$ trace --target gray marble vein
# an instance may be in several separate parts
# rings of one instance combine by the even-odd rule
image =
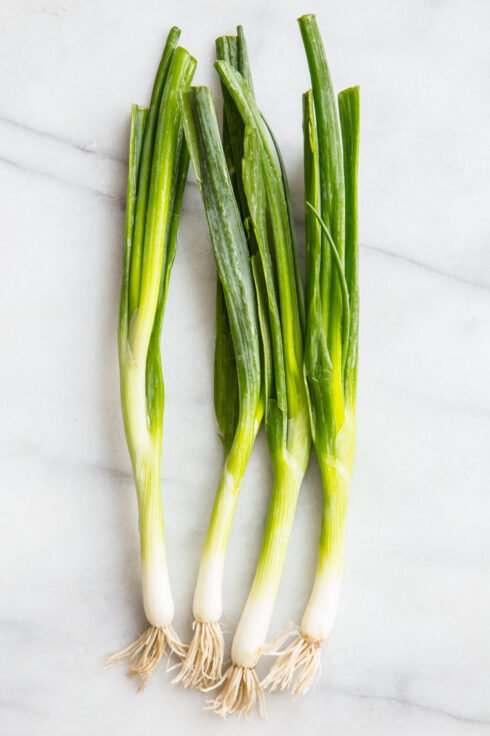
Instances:
[[[395,704],[399,704],[408,708],[414,708],[434,714],[441,715],[451,719],[465,723],[486,726],[490,726],[490,720],[483,718],[468,716],[448,710],[438,708],[425,703],[417,702],[401,696],[383,695],[373,693],[355,692],[343,689],[330,688],[335,692],[354,698],[364,700],[382,701]]]
[[[21,163],[14,160],[10,160],[4,156],[0,156],[0,164],[4,164],[8,166],[12,166],[17,168],[24,172],[38,176],[45,177],[52,181],[63,184],[66,184],[77,189],[105,199],[116,204],[120,209],[125,210],[125,199],[93,187],[87,186],[36,168],[32,168],[27,164]]]
[[[26,124],[0,115],[0,125],[9,126],[40,138],[41,139],[48,139],[56,143],[71,147],[95,157],[103,159],[107,159],[127,165],[128,159],[109,151],[103,151],[96,147],[91,146],[87,144],[82,144],[69,138],[65,138],[64,136],[55,134],[45,130],[34,128]]]
[[[361,243],[361,247],[388,257],[394,258],[422,269],[438,276],[453,280],[463,285],[473,287],[487,291],[490,291],[490,282],[485,280],[479,281],[475,281],[464,278],[454,273],[443,270],[429,263],[423,262],[386,249],[381,247],[365,243]]]

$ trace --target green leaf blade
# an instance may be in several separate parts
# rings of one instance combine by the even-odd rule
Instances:
[[[346,204],[345,263],[345,273],[350,302],[350,334],[346,360],[345,375],[345,391],[352,408],[355,402],[357,378],[358,348],[359,320],[359,266],[357,220],[359,142],[360,136],[360,102],[359,87],[353,87],[341,92],[338,98],[343,145]]]
[[[170,276],[175,256],[180,214],[189,165],[189,156],[182,126],[179,131],[175,155],[174,170],[171,187],[171,193],[164,247],[159,296],[148,350],[146,372],[146,390],[148,413],[152,430],[161,425],[163,416],[164,402],[164,384],[161,364],[160,343],[161,331],[168,290]]]
[[[129,326],[129,291],[131,260],[133,241],[133,233],[138,187],[138,179],[144,133],[148,112],[146,108],[132,105],[131,117],[128,180],[126,204],[125,243],[123,270],[123,277],[121,293],[118,337],[120,356],[125,348]]]
[[[261,114],[256,105],[255,101],[242,76],[225,62],[218,61],[214,64],[222,81],[228,90],[246,126],[256,128],[260,144],[262,167],[265,184],[268,214],[273,243],[274,257],[278,287],[278,301],[281,319],[288,406],[288,415],[292,416],[303,411],[306,400],[302,373],[303,355],[303,343],[293,255],[287,207],[281,175],[267,129]]]
[[[191,159],[200,172],[199,183],[204,203],[219,276],[222,285],[233,341],[240,397],[240,418],[255,417],[260,393],[260,351],[255,289],[252,276],[247,241],[231,183],[220,138],[211,91],[208,87],[195,87],[187,92],[181,109],[185,122],[186,136],[191,135]]]
[[[281,322],[275,284],[275,277],[268,236],[266,204],[266,189],[262,171],[262,162],[258,134],[255,128],[248,126],[245,129],[244,154],[242,165],[242,179],[251,219],[262,263],[261,271],[264,282],[268,318],[267,322],[271,343],[271,355],[273,370],[274,384],[269,393],[273,395],[279,409],[287,413],[287,396]],[[266,404],[266,413],[269,405]]]
[[[342,262],[344,258],[345,205],[345,198],[341,136],[336,99],[328,66],[324,47],[316,19],[314,15],[305,15],[298,20],[307,58],[311,78],[317,125],[321,210],[321,215],[335,243]]]
[[[215,350],[214,357],[214,407],[221,438],[227,455],[231,448],[237,427],[239,410],[239,393],[236,363],[231,330],[222,285],[218,278],[216,296]]]
[[[321,281],[321,300],[324,325],[328,325],[328,350],[333,369],[330,389],[331,410],[334,416],[336,431],[340,430],[345,418],[345,399],[343,389],[343,378],[348,346],[346,339],[350,325],[343,319],[347,314],[341,271],[336,261],[336,253],[343,269],[345,250],[345,192],[342,145],[338,109],[321,35],[314,15],[305,15],[298,20],[309,67],[314,104],[318,147],[318,164],[320,203],[319,213],[324,226],[322,230]]]
[[[305,333],[305,299],[299,257],[299,253],[295,227],[291,196],[285,163],[277,140],[274,135],[272,130],[265,118],[263,118],[268,131],[274,146],[280,169],[286,202],[287,208],[293,258],[296,287],[299,307],[299,313],[302,332]]]
[[[144,133],[144,137],[138,181],[138,199],[136,204],[131,265],[129,303],[129,318],[131,319],[139,303],[145,225],[150,183],[152,158],[161,100],[169,69],[181,32],[179,28],[173,27],[168,36],[157,72],[152,92],[149,110]]]
[[[308,392],[310,417],[313,440],[317,446],[326,446],[332,427],[330,415],[330,401],[329,392],[333,369],[328,350],[328,323],[324,324],[321,300],[321,260],[322,254],[320,226],[312,208],[307,205],[311,203],[315,208],[319,207],[319,188],[317,134],[312,90],[303,95],[304,174],[306,245],[306,305],[307,313],[305,343],[304,371]]]
[[[172,198],[172,185],[181,124],[178,101],[178,93],[188,88],[195,70],[196,62],[185,49],[178,47],[173,53],[162,95],[155,137],[146,215],[141,270],[141,285],[138,306],[130,334],[131,349],[135,359],[139,364],[144,364],[153,327],[159,297],[163,263],[165,238]]]

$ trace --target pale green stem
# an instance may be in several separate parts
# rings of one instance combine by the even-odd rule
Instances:
[[[309,443],[306,454],[301,452],[295,456],[285,449],[273,456],[274,482],[265,531],[258,563],[250,592],[233,640],[232,657],[234,664],[244,667],[255,667],[265,644],[272,614],[284,566],[298,498],[309,454]]]
[[[135,478],[139,511],[139,525],[141,541],[141,558],[143,563],[151,565],[161,558],[164,541],[164,526],[162,505],[160,476],[161,468],[161,442],[148,436],[148,443],[140,458],[136,459]]]
[[[127,346],[121,353],[121,394],[124,424],[134,475],[138,502],[143,600],[146,617],[152,625],[162,627],[170,625],[173,619],[174,607],[168,576],[164,536],[164,528],[160,482],[162,429],[159,423],[151,432],[146,410],[145,370],[136,364]]]
[[[217,622],[222,615],[222,583],[225,555],[240,491],[241,484],[256,435],[260,426],[260,419],[256,419],[252,422],[248,421],[238,426],[231,448],[226,458],[215,498],[211,520],[200,565],[193,601],[193,610],[196,620],[207,622]]]
[[[250,598],[270,598],[275,599],[283,570],[298,498],[303,478],[303,472],[297,465],[293,457],[285,451],[275,462],[274,481],[270,505],[262,547],[256,571],[250,592]]]
[[[212,554],[225,555],[233,518],[238,500],[240,487],[260,423],[254,420],[254,424],[248,422],[238,429],[229,453],[225,461],[223,469],[215,499],[212,515],[205,546],[204,554]]]
[[[307,638],[321,641],[329,635],[335,622],[339,602],[343,563],[345,525],[353,460],[354,436],[353,414],[347,413],[345,422],[337,438],[333,454],[317,452],[322,478],[324,498],[318,562],[314,584],[301,626],[301,633]]]
[[[320,571],[326,568],[334,569],[340,572],[342,568],[343,558],[343,539],[344,527],[347,510],[350,481],[350,472],[339,459],[334,456],[327,455],[319,457],[319,461],[324,491],[324,497],[320,543],[319,562],[318,567]]]

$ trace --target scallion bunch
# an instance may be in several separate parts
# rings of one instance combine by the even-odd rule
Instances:
[[[141,689],[167,648],[183,660],[175,682],[206,691],[218,688],[210,708],[215,715],[249,715],[257,704],[264,713],[264,691],[293,687],[294,694],[305,694],[319,674],[321,646],[332,630],[338,607],[343,560],[344,532],[354,452],[359,316],[357,217],[357,178],[359,139],[359,88],[353,87],[335,96],[315,15],[305,15],[299,21],[313,87],[303,97],[306,258],[306,299],[304,294],[287,175],[279,147],[257,104],[243,31],[216,39],[217,69],[223,92],[223,141],[220,134],[210,87],[189,87],[197,62],[177,44],[181,32],[174,27],[169,35],[155,81],[149,109],[132,106],[125,251],[118,341],[123,418],[138,498],[144,610],[150,626],[132,645],[110,657],[110,663],[127,658],[131,674],[141,676]],[[174,610],[167,569],[160,482],[164,390],[160,351],[161,329],[189,160],[192,164],[204,205],[217,268],[214,377],[214,405],[225,454],[193,596],[194,634],[187,648],[172,628]],[[223,609],[222,585],[226,551],[244,474],[262,419],[265,425],[274,478],[265,531],[254,577],[232,644],[231,662],[223,675],[224,641],[220,623]],[[314,586],[300,626],[289,645],[280,637],[275,665],[261,684],[255,668],[266,647],[268,631],[284,566],[299,494],[313,444],[320,464],[324,498],[318,562]]]

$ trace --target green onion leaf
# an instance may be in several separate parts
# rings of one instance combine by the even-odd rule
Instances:
[[[135,212],[137,199],[138,177],[143,141],[144,131],[148,112],[146,108],[132,105],[131,120],[128,179],[126,208],[125,243],[123,274],[123,280],[121,294],[119,325],[119,331],[118,336],[120,353],[127,339],[129,324],[129,288]]]
[[[222,285],[218,278],[217,284],[216,299],[214,374],[214,408],[226,456],[230,451],[237,427],[239,406],[239,392],[237,378],[236,362],[231,331]]]
[[[270,320],[270,336],[272,348],[274,384],[273,393],[268,390],[268,394],[272,395],[275,401],[275,405],[286,415],[287,409],[287,400],[281,324],[275,282],[273,265],[268,243],[265,182],[262,173],[262,162],[258,134],[255,128],[248,126],[245,129],[244,154],[242,165],[242,181],[259,250],[262,263],[262,275],[267,297],[264,307],[267,303],[268,323]],[[268,404],[266,404],[266,424],[268,420]]]
[[[297,287],[287,206],[281,175],[267,129],[253,96],[241,75],[224,61],[216,61],[215,66],[238,110],[245,125],[257,129],[260,145],[260,155],[265,185],[269,220],[273,243],[273,252],[279,295],[279,304],[285,365],[285,376],[289,416],[294,416],[303,410],[305,400],[302,374],[303,354],[303,344]]]
[[[357,378],[358,346],[359,316],[358,257],[357,226],[357,193],[360,121],[360,111],[359,86],[343,90],[338,97],[343,147],[345,185],[346,201],[345,199],[346,219],[345,244],[345,272],[350,304],[350,335],[347,351],[345,373],[345,391],[347,399],[353,408],[355,401]]]
[[[325,223],[321,217],[318,211],[314,208],[310,202],[306,202],[306,206],[313,212],[325,235],[328,243],[331,249],[334,264],[337,270],[337,274],[341,288],[343,304],[342,325],[343,330],[342,343],[347,346],[349,343],[349,332],[350,320],[349,297],[343,266],[338,252],[332,237]]]
[[[136,204],[131,264],[129,310],[130,320],[139,303],[143,244],[147,205],[148,201],[154,142],[162,95],[171,61],[181,33],[179,28],[173,27],[169,33],[154,83],[149,110],[146,123],[138,181],[138,198]]]
[[[255,293],[246,238],[228,172],[221,143],[211,92],[207,87],[191,88],[181,99],[184,124],[193,164],[204,201],[218,272],[222,285],[233,338],[240,392],[241,414],[250,405],[255,407],[260,386],[260,364]]]
[[[184,49],[179,47],[173,53],[161,97],[153,154],[146,212],[141,267],[141,278],[138,307],[132,320],[129,339],[132,353],[137,362],[144,364],[152,329],[159,297],[161,276],[164,259],[165,236],[171,201],[171,191],[176,153],[180,132],[180,120],[177,96],[178,91],[189,87],[197,62]],[[135,229],[137,224],[138,202]],[[143,157],[141,167],[145,162]]]

